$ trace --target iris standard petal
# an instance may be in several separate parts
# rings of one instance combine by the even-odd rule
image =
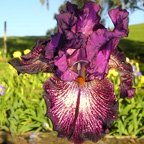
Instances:
[[[114,50],[112,54],[109,62],[109,68],[115,68],[119,70],[120,74],[120,82],[121,80],[120,89],[120,95],[122,98],[129,97],[127,98],[132,98],[135,94],[135,88],[133,88],[133,75],[132,66],[128,63],[126,63],[126,62],[124,54],[120,53],[118,50]]]
[[[78,11],[79,11],[77,5],[73,4],[68,1],[66,4],[66,7],[67,11],[73,14],[77,15]]]
[[[56,14],[56,18],[58,25],[58,30],[61,34],[62,33],[66,30],[69,30],[70,31],[74,25],[75,25],[77,21],[77,17],[73,14],[72,14],[69,12],[64,12],[64,13],[57,15]]]
[[[89,139],[94,141],[98,141],[108,130],[112,122],[116,119],[117,115],[117,104],[116,99],[114,93],[113,86],[109,80],[108,79],[98,80],[94,80],[89,82],[85,82],[84,85],[79,85],[79,83],[75,81],[69,82],[65,82],[55,77],[54,77],[45,82],[44,87],[45,93],[44,98],[47,105],[47,115],[50,116],[51,120],[53,121],[54,127],[55,130],[58,131],[58,135],[62,137],[66,137],[71,140],[76,144],[83,142],[85,139]]]
[[[68,67],[67,59],[65,54],[62,55],[62,56],[55,59],[54,62],[55,66],[57,66],[59,70],[59,71],[63,72],[66,71],[66,70]]]
[[[114,30],[115,34],[120,37],[123,37],[128,35],[128,12],[125,10],[119,9],[121,8],[115,8],[117,9],[113,9],[109,11],[109,15],[115,27]]]
[[[83,34],[79,32],[80,33],[69,32],[71,31],[65,31],[65,35],[66,39],[65,42],[65,47],[67,48],[80,49],[82,46],[82,48],[86,46],[87,37]]]
[[[62,34],[58,33],[52,37],[49,43],[48,42],[45,48],[45,58],[50,59],[52,59],[53,58],[56,51],[56,50],[60,44],[60,41],[61,35]]]
[[[91,63],[90,62],[90,67],[88,70],[88,71],[91,75],[90,76],[94,78],[94,76],[99,76],[97,77],[103,78],[106,73],[107,73],[108,63],[111,52],[115,49],[119,42],[119,39],[125,36],[127,36],[128,30],[128,13],[126,10],[122,10],[118,8],[117,9],[111,10],[109,13],[110,16],[115,26],[114,30],[112,31],[102,28],[104,29],[98,29],[90,35],[86,48],[87,56],[88,56],[87,58]]]
[[[98,14],[98,13],[100,10],[100,6],[98,5],[94,2],[87,2],[84,6],[81,13],[80,13],[78,17],[79,17],[78,19],[77,26],[77,30],[78,32],[82,32],[84,34],[88,36],[89,35],[93,32],[93,29],[95,25],[99,25],[100,17]]]
[[[54,62],[55,66],[57,66],[56,70],[57,76],[61,78],[61,80],[67,81],[71,81],[76,79],[78,75],[77,73],[70,69],[69,65],[68,64],[68,60],[65,54],[62,55],[62,56],[55,59]]]
[[[88,79],[93,79],[95,77],[99,77],[99,79],[102,79],[105,75],[107,72],[108,64],[110,56],[112,51],[117,45],[119,41],[120,40],[114,37],[113,38],[113,33],[109,31],[106,29],[100,29],[98,30],[92,34],[91,35],[88,40],[86,48],[87,59],[89,60],[90,64],[87,70],[87,71],[90,75],[90,78]]]

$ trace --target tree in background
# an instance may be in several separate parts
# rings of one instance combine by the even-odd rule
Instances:
[[[49,6],[49,0],[40,0],[40,3],[43,5],[45,5],[45,3],[48,10]]]

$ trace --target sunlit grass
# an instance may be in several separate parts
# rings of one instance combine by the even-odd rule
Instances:
[[[137,41],[144,42],[144,23],[142,24],[138,24],[129,26],[129,33],[128,38],[125,39],[127,39]]]

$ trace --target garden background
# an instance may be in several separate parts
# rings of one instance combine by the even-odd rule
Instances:
[[[4,38],[0,36],[0,143],[5,144],[12,144],[21,142],[23,144],[32,143],[49,143],[47,144],[60,143],[58,144],[70,143],[65,139],[56,138],[56,132],[53,132],[53,126],[51,120],[45,116],[46,108],[43,98],[43,82],[47,79],[52,75],[50,73],[29,75],[28,74],[18,75],[16,71],[13,67],[8,64],[8,60],[14,57],[19,57],[23,54],[28,53],[33,47],[38,39],[44,39],[48,37],[48,36],[26,36],[20,37],[8,36],[6,41],[7,47],[7,54],[4,53]],[[144,23],[133,25],[129,25],[129,36],[121,40],[119,45],[119,49],[124,52],[127,58],[127,62],[131,63],[133,67],[134,81],[134,86],[136,89],[136,94],[134,98],[130,99],[123,99],[119,98],[119,84],[120,84],[118,72],[114,70],[110,71],[109,75],[108,75],[114,84],[115,91],[119,104],[119,115],[118,119],[114,123],[109,134],[103,139],[99,143],[112,143],[109,139],[113,139],[113,143],[117,143],[120,138],[121,140],[120,144],[127,143],[133,144],[140,143],[144,143]],[[91,142],[87,142],[88,144],[93,143]]]

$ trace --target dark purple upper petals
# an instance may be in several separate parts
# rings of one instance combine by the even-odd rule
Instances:
[[[67,11],[71,13],[76,14],[78,11],[77,5],[73,4],[69,2],[67,2],[66,5]]]
[[[69,66],[73,66],[78,60],[79,55],[80,53],[80,49],[78,49],[74,51],[70,50],[69,49],[69,54],[71,51],[71,55],[70,53],[68,57],[68,62]]]
[[[109,64],[110,69],[111,68],[115,68],[119,70],[120,74],[120,78],[121,82],[120,86],[121,88],[120,95],[122,98],[129,97],[127,98],[132,98],[135,94],[135,88],[134,90],[132,81],[133,79],[132,67],[131,65],[125,62],[125,56],[121,53],[116,50],[112,53]]]
[[[54,52],[55,52],[57,47],[59,46],[61,35],[62,34],[58,33],[57,34],[53,36],[48,44],[46,45],[45,50],[45,58],[50,59],[54,57]]]
[[[84,6],[84,7],[81,14],[79,15],[79,19],[77,25],[77,31],[79,31],[88,36],[89,35],[93,32],[93,29],[95,25],[99,25],[100,17],[98,14],[98,13],[100,10],[100,6],[93,2],[87,2]]]
[[[55,59],[54,62],[55,66],[57,66],[56,72],[57,74],[61,79],[61,80],[66,81],[70,81],[75,80],[78,76],[78,74],[72,70],[70,69],[68,60],[65,54],[62,55],[62,56]]]
[[[112,46],[113,41],[112,40],[110,41],[105,45],[103,46],[102,50],[99,51],[96,57],[93,58],[91,63],[90,65],[90,69],[89,67],[88,72],[92,74],[96,77],[100,79],[103,79],[107,71],[108,65],[109,60],[111,52],[113,47]]]
[[[102,46],[102,45],[106,43],[107,39],[105,32],[105,30],[101,29],[103,30],[99,30],[91,34],[88,40],[86,47],[87,56],[88,56],[87,58],[90,62],[93,58],[94,57],[95,57]]]
[[[58,24],[58,30],[61,34],[62,33],[66,30],[71,30],[74,25],[76,24],[77,20],[78,19],[74,16],[75,15],[68,12],[66,12],[58,15],[56,15],[56,19]]]
[[[100,81],[98,80],[89,81],[91,82],[86,82],[83,86],[79,86],[79,85],[76,81],[70,82],[66,82],[62,81],[55,77],[54,78],[50,78],[44,85],[45,93],[44,98],[47,105],[47,113],[50,117],[54,125],[54,129],[58,131],[58,135],[62,137],[66,137],[70,139],[75,143],[80,143],[84,141],[85,139],[89,139],[95,141],[97,141],[106,134],[111,124],[117,117],[117,104],[114,93],[113,86],[108,79],[104,79]]]
[[[93,79],[95,77],[99,77],[99,79],[102,79],[105,75],[107,72],[108,64],[111,53],[116,47],[119,41],[119,39],[114,37],[113,34],[113,32],[111,32],[105,29],[100,29],[98,30],[92,34],[91,35],[88,40],[86,48],[87,59],[89,60],[90,64],[87,72],[90,74],[88,79]]]
[[[115,37],[114,33],[106,29],[100,29],[96,31],[91,34],[88,40],[86,47],[87,58],[90,62],[93,58],[94,57],[96,57],[99,51],[103,49],[107,49],[106,50],[108,49],[106,48],[107,46],[109,51],[109,49],[112,49],[111,50],[115,48],[117,46],[118,42],[118,38],[116,37]],[[111,45],[112,46],[108,46],[106,45],[109,44],[110,41]],[[108,47],[110,47],[112,48],[110,48]]]
[[[67,48],[80,49],[78,48],[85,47],[87,39],[85,35],[81,33],[74,33],[70,31],[65,31],[66,40],[64,41],[66,41],[65,46]]]
[[[115,8],[117,9],[113,9],[109,11],[109,14],[113,23],[115,27],[114,32],[121,37],[127,36],[128,34],[128,12],[125,10],[119,9],[121,8]]]

